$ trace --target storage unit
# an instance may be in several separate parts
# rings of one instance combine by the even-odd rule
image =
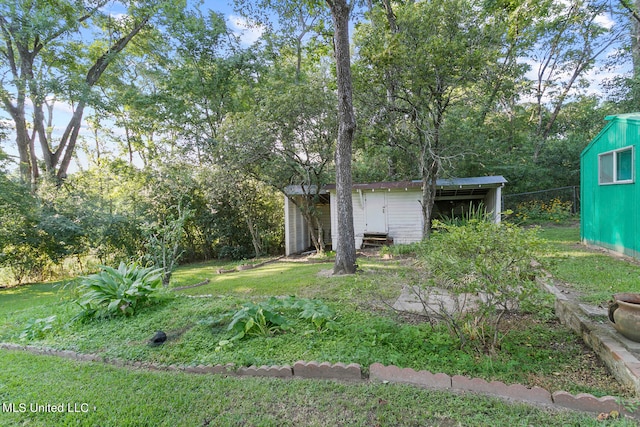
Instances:
[[[583,243],[601,246],[640,259],[640,205],[640,187],[635,183],[638,172],[637,150],[640,139],[640,113],[608,116],[604,119],[609,122],[581,153],[581,238]]]
[[[354,184],[352,196],[355,239],[356,247],[361,248],[363,244],[376,245],[387,243],[407,244],[423,240],[423,217],[421,208],[422,190],[422,181],[412,181]],[[499,222],[501,209],[501,189],[507,181],[501,176],[442,179],[437,180],[436,202],[434,207],[433,218],[463,215],[470,208],[483,204],[487,211],[493,213],[494,221]],[[287,255],[300,252],[309,248],[310,242],[308,229],[305,224],[300,224],[301,216],[298,210],[296,217],[290,198],[300,197],[300,189],[297,185],[286,188],[285,209],[285,238]],[[324,203],[318,207],[325,232],[325,242],[329,244],[337,239],[338,233],[335,185],[328,185],[322,189],[322,194],[329,193],[329,204]],[[327,220],[328,207],[330,226],[325,225]]]

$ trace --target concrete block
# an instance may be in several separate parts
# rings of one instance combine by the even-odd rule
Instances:
[[[573,410],[597,413],[607,413],[614,410],[618,411],[621,409],[615,397],[607,396],[601,398],[597,398],[590,394],[581,393],[575,396],[565,391],[558,391],[553,393],[552,397],[554,404]]]
[[[206,373],[206,369],[207,368],[202,365],[196,366],[190,365],[192,366],[184,366],[183,370],[189,373],[202,374]]]
[[[208,366],[204,367],[204,373],[215,374],[232,375],[236,375],[235,368],[235,364],[230,363],[223,365],[219,364],[212,366]]]
[[[385,366],[379,363],[375,363],[370,366],[370,379],[375,380],[411,384],[434,389],[450,389],[452,384],[450,376],[442,373],[434,374],[428,371],[416,371],[410,368],[399,368],[395,366]]]
[[[300,361],[294,362],[293,371],[293,375],[297,377],[306,378],[329,379],[348,380],[361,379],[361,370],[359,365],[355,364],[345,365],[341,363],[333,365],[327,362],[319,363],[315,361],[308,362]]]
[[[78,357],[77,356],[76,352],[68,350],[62,350],[57,352],[57,355],[60,357],[68,359],[75,359]]]
[[[22,346],[17,344],[11,343],[1,343],[0,346],[0,348],[7,350],[25,350],[25,347]]]
[[[479,378],[471,378],[458,375],[452,377],[452,388],[454,389],[495,396],[515,400],[526,401],[534,403],[552,404],[552,397],[551,393],[544,389],[539,387],[535,387],[529,388],[519,384],[507,385],[505,383],[498,381],[487,382],[486,380]]]
[[[268,366],[264,365],[259,367],[253,365],[249,367],[242,367],[238,369],[237,374],[249,376],[264,377],[289,378],[293,376],[293,372],[291,367],[287,365],[281,366]]]

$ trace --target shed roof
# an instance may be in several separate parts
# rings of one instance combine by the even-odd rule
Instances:
[[[298,196],[320,194],[328,194],[326,186],[322,187],[318,192],[317,189],[317,185],[289,185],[284,188],[284,193],[288,196]]]
[[[612,125],[617,122],[627,122],[632,123],[635,125],[640,125],[640,112],[632,112],[634,113],[629,113],[613,115],[606,116],[604,120],[608,122],[603,128],[589,143],[581,152],[581,158],[585,156],[585,155],[601,137],[601,136],[605,134]]]
[[[440,190],[467,190],[487,188],[495,188],[503,186],[508,181],[502,176],[485,176],[481,177],[457,178],[444,178],[436,180],[436,187]],[[422,184],[422,180],[407,180],[405,181],[382,182],[366,183],[357,183],[352,185],[354,190],[374,190],[383,189],[387,190],[398,189],[421,188]],[[292,185],[285,188],[285,194],[291,196],[306,194],[301,185]],[[336,184],[329,184],[320,189],[319,194],[324,194],[336,188]],[[311,186],[309,189],[315,190],[315,186]],[[315,191],[305,192],[313,194]]]
[[[631,120],[640,121],[640,112],[632,112],[634,113],[630,113],[613,115],[606,116],[605,119],[607,121],[611,121],[615,119],[623,121]]]
[[[439,189],[464,189],[489,188],[502,187],[507,181],[503,176],[485,176],[483,177],[457,178],[447,178],[437,179],[436,186]],[[422,188],[422,180],[412,180],[410,181],[380,182],[370,183],[358,183],[353,185],[353,190],[376,189],[397,189]],[[332,190],[336,188],[335,184],[331,184],[324,187],[328,190]]]

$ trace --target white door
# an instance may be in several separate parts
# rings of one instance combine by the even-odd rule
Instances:
[[[386,207],[386,194],[381,192],[375,192],[371,193],[366,193],[365,198],[365,232],[370,232],[387,233]]]

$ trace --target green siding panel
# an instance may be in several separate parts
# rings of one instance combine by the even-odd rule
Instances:
[[[640,205],[640,186],[638,182],[640,162],[637,155],[640,150],[640,113],[607,117],[608,123],[581,154],[581,238],[586,243],[598,245],[629,255],[640,258]],[[599,154],[621,149],[626,147],[633,147],[633,151],[616,152],[615,158],[617,166],[614,172],[616,180],[634,180],[630,183],[599,184]]]

